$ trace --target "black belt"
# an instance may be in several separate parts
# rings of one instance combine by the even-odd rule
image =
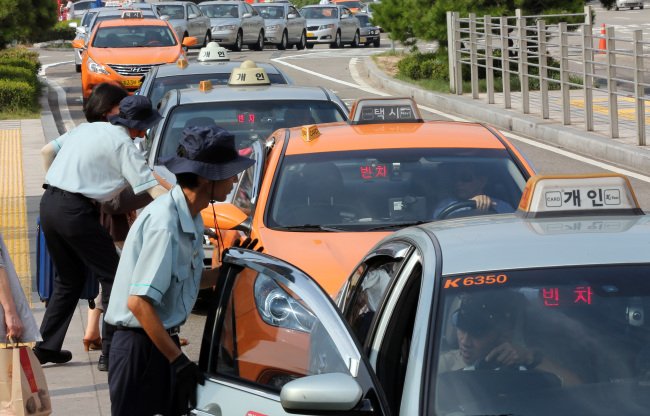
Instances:
[[[146,333],[143,328],[139,327],[134,327],[118,326],[117,325],[116,330],[125,330],[132,331],[144,334],[146,334]],[[180,326],[175,326],[173,327],[165,330],[170,336],[174,336],[179,334],[180,332]]]
[[[43,189],[51,191],[60,193],[64,195],[68,195],[78,197],[87,200],[93,201],[92,199],[80,193],[76,193],[64,190],[54,186],[48,184],[44,184],[42,185]]]

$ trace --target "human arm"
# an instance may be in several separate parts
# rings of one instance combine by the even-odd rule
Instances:
[[[41,154],[43,161],[43,165],[46,172],[48,171],[55,158],[58,151],[56,147],[53,142],[49,142],[41,148]]]
[[[204,270],[202,273],[200,287],[202,289],[210,288],[215,286],[221,272],[223,268],[219,267],[208,270]],[[238,239],[233,243],[232,247],[237,247],[260,252],[264,251],[264,247],[262,246],[257,247],[258,241],[259,240],[248,237],[242,241],[243,240]]]
[[[22,336],[23,330],[23,324],[17,312],[16,306],[12,296],[12,293],[7,272],[3,265],[2,252],[0,249],[0,304],[4,311],[6,331],[7,336],[18,339]]]
[[[170,363],[180,356],[182,352],[165,329],[160,318],[151,302],[146,297],[137,295],[129,295],[127,306],[134,316],[138,321],[148,336],[161,353],[167,358]]]

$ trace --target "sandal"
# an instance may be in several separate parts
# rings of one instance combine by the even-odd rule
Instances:
[[[101,337],[98,337],[94,339],[85,339],[87,338],[82,339],[85,351],[94,350],[101,350],[102,348],[102,341]]]

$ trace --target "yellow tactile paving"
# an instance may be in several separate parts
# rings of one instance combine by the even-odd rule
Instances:
[[[619,119],[634,121],[636,120],[636,111],[634,107],[635,101],[633,98],[627,97],[619,97],[618,100],[619,107],[618,112]],[[608,99],[605,97],[593,98],[593,111],[600,114],[609,115]],[[584,100],[578,99],[570,100],[570,105],[579,108],[585,108]],[[650,124],[650,101],[645,100],[646,124]],[[621,106],[625,106],[622,109]]]
[[[31,293],[30,252],[29,248],[27,214],[23,179],[21,129],[0,129],[0,229],[22,285],[26,293]]]

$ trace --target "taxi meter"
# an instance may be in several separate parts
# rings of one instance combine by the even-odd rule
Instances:
[[[350,124],[356,125],[360,124],[393,123],[422,123],[423,121],[416,104],[414,100],[410,98],[374,98],[372,99],[359,99],[354,103],[350,113]]]
[[[616,174],[595,174],[591,175],[536,175],[529,179],[523,192],[518,209],[519,213],[528,218],[568,215],[600,215],[609,213],[643,215],[642,211],[627,177]]]
[[[227,50],[219,45],[217,42],[209,42],[205,47],[201,48],[197,61],[202,62],[228,61],[230,60]]]

